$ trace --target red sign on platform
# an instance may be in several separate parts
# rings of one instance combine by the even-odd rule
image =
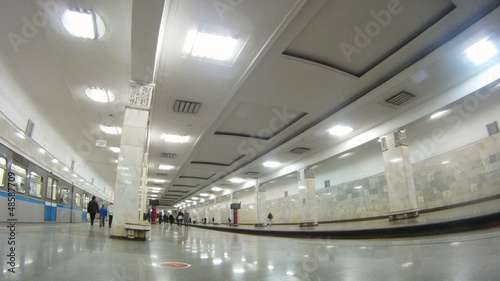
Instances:
[[[171,268],[180,269],[187,268],[191,266],[190,264],[178,262],[165,262],[160,264],[160,266],[167,268]]]

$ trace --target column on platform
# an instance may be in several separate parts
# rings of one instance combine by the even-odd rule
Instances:
[[[141,187],[140,190],[141,190],[140,195],[140,215],[139,220],[141,221],[145,221],[148,219],[146,219],[144,214],[148,212],[147,197],[147,177],[148,169],[147,165],[148,161],[148,153],[145,153],[144,155],[142,167]]]
[[[204,210],[203,215],[202,222],[205,223],[205,218],[207,223],[210,221],[209,210],[209,200],[205,200],[204,203]]]
[[[141,228],[140,223],[142,216],[139,211],[140,206],[141,182],[143,175],[143,165],[147,136],[149,113],[149,109],[153,86],[143,86],[132,84],[130,86],[130,96],[129,103],[125,110],[125,113],[120,144],[120,150],[117,168],[117,172],[114,197],[115,209],[112,232],[112,237],[129,237],[133,234],[141,233],[142,239],[147,227],[132,232],[128,231],[130,224],[139,225],[135,228]]]
[[[318,213],[316,201],[316,191],[314,171],[312,168],[307,168],[297,171],[298,183],[299,203],[301,207],[299,209],[301,213],[300,216],[299,226],[313,226],[318,225]]]
[[[266,188],[265,186],[260,184],[259,181],[256,181],[255,192],[255,203],[256,207],[255,209],[256,221],[255,226],[267,226],[267,217],[268,211],[267,207]]]
[[[220,224],[221,222],[221,202],[222,198],[219,197],[219,198],[214,199],[214,223],[216,224]]]
[[[379,139],[381,144],[386,174],[387,189],[389,200],[389,220],[418,216],[417,201],[413,176],[412,166],[411,166],[405,130],[399,130],[391,134],[387,135]]]

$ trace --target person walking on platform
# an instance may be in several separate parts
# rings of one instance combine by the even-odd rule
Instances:
[[[174,216],[170,213],[169,215],[169,219],[168,217],[170,225],[172,225],[173,224],[175,219],[174,220]]]
[[[268,219],[268,225],[271,226],[272,224],[273,216],[271,212],[270,211],[267,217]]]
[[[98,203],[97,203],[95,195],[94,197],[93,195],[91,201],[89,201],[87,208],[87,212],[89,213],[90,217],[91,225],[93,226],[95,218],[95,216],[99,209]]]
[[[107,210],[107,211],[109,218],[109,227],[113,226],[112,225],[112,223],[114,212],[114,204],[111,202],[108,207]]]
[[[105,225],[105,219],[107,215],[107,210],[104,204],[103,203],[100,209],[99,208],[100,222],[100,228],[101,226],[104,227]]]

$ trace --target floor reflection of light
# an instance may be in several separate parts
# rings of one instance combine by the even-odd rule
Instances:
[[[242,258],[241,261],[244,262],[247,260],[244,258]]]
[[[201,254],[200,257],[202,259],[207,259],[208,258],[208,254]]]
[[[152,263],[152,266],[158,266],[158,264],[156,263]]]
[[[58,253],[63,252],[63,249],[62,248],[58,248],[57,251]]]
[[[293,276],[294,274],[294,272],[288,271],[285,273],[289,276]]]
[[[217,258],[213,260],[213,265],[218,265],[222,264],[222,260],[223,259]]]
[[[254,261],[253,264],[256,265],[259,263],[256,261]]]
[[[456,247],[461,245],[461,242],[453,242],[452,241],[451,246]]]
[[[270,265],[268,265],[268,269],[272,270],[273,268],[274,270],[274,266]]]
[[[157,258],[157,255],[152,255],[149,257],[153,258]]]
[[[402,267],[406,267],[407,268],[413,265],[413,263],[412,262],[409,262],[402,264]]]
[[[245,273],[245,270],[241,268],[237,268],[239,269],[233,269],[233,272],[236,273]]]

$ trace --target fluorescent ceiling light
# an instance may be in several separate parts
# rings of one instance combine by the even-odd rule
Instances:
[[[90,87],[85,90],[85,95],[94,101],[103,103],[107,103],[111,102],[115,100],[115,97],[113,93],[103,88],[94,87]]]
[[[339,158],[345,158],[350,156],[354,154],[353,153],[349,152],[347,153],[346,153],[342,155],[339,156]]]
[[[445,111],[440,111],[433,114],[432,114],[430,118],[432,119],[436,119],[443,116],[448,113],[448,110],[443,110]]]
[[[228,60],[233,57],[237,46],[238,40],[231,37],[201,32],[197,30],[190,30],[187,35],[183,49],[184,53],[188,53],[192,56],[197,57],[206,58],[223,61]]]
[[[101,124],[100,127],[101,130],[105,133],[113,135],[117,135],[122,133],[122,129],[120,127],[109,125]]]
[[[117,147],[111,146],[113,147],[109,147],[109,151],[110,150],[115,153],[119,153],[120,152],[120,148],[118,147]]]
[[[497,50],[493,44],[493,43],[485,39],[484,39],[469,47],[466,51],[467,57],[477,65],[482,63],[493,57],[497,52]]]
[[[220,187],[212,187],[211,190],[217,192],[224,190]]]
[[[232,178],[231,177],[230,182],[235,183],[242,183],[246,181],[245,179],[239,178]]]
[[[337,125],[336,125],[328,131],[329,133],[329,134],[337,136],[343,136],[353,131],[353,128],[345,126]]]
[[[211,195],[207,193],[206,193],[200,193],[200,196],[205,197],[207,197]]]
[[[162,139],[167,142],[180,143],[185,143],[189,141],[190,136],[181,136],[181,135],[165,134],[165,133],[161,135],[161,137]]]
[[[360,189],[364,186],[354,186],[356,187],[352,187],[355,189]]]
[[[156,183],[165,183],[166,181],[167,180],[159,179],[152,179],[149,181],[152,181]]]
[[[63,25],[68,32],[74,36],[79,37],[85,39],[96,39],[103,36],[106,29],[103,21],[98,15],[91,11],[84,9],[68,9],[63,13],[62,17],[62,21]]]
[[[199,200],[199,198],[197,197],[193,197],[190,199],[195,200]]]
[[[158,166],[158,169],[163,170],[171,170],[175,167],[174,166],[170,165],[164,165],[162,164]]]
[[[282,166],[282,163],[274,161],[267,161],[263,163],[263,166],[268,167],[275,168],[280,166],[281,164]]]

